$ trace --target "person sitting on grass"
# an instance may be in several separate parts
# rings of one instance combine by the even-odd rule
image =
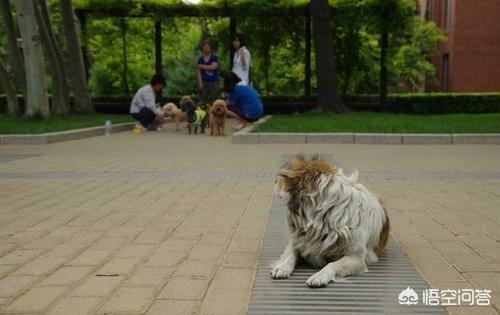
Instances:
[[[224,92],[228,93],[228,98],[227,102],[228,114],[229,117],[237,119],[240,122],[233,128],[239,130],[258,120],[263,114],[263,104],[257,91],[251,86],[239,84],[243,81],[233,72],[229,72],[224,77]]]
[[[162,91],[166,84],[166,80],[164,76],[160,74],[157,74],[152,77],[149,84],[142,87],[137,91],[130,105],[130,114],[136,121],[135,128],[144,131],[148,128],[152,127],[156,123],[158,131],[161,131],[164,123],[163,111],[156,105],[156,94]]]

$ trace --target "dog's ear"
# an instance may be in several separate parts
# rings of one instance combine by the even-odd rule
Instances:
[[[311,161],[316,161],[323,160],[320,154],[318,153],[316,153],[316,155],[315,153],[311,159]]]

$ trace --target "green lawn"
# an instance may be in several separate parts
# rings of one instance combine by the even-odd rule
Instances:
[[[94,115],[83,115],[61,116],[51,117],[48,121],[43,121],[39,119],[13,118],[6,115],[0,115],[0,134],[34,134],[52,132],[91,127],[100,126],[104,126],[105,119],[110,119],[113,124],[131,122],[134,120],[128,115],[110,115],[96,114]]]
[[[296,133],[351,132],[382,133],[500,133],[500,114],[460,114],[438,115],[408,115],[361,112],[342,115],[319,113],[309,113],[290,115],[282,115],[274,116],[269,120],[263,124],[259,125],[253,132],[292,132]]]

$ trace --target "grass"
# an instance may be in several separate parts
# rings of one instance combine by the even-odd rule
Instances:
[[[380,133],[500,133],[500,114],[460,114],[438,115],[408,115],[362,112],[342,115],[338,115],[329,113],[316,113],[312,112],[302,114],[274,116],[263,124],[257,126],[252,132],[304,133],[347,132]]]
[[[84,128],[90,127],[103,126],[106,119],[110,119],[113,124],[131,122],[134,120],[128,115],[110,115],[97,114],[93,115],[83,115],[61,116],[50,117],[47,121],[33,118],[13,118],[6,115],[0,115],[0,134],[35,134],[61,131]]]

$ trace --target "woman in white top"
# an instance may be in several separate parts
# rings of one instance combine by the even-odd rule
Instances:
[[[235,51],[234,55],[232,72],[234,72],[241,80],[240,85],[246,85],[250,84],[249,78],[251,55],[249,51],[246,47],[246,41],[242,33],[236,33],[233,37],[233,41],[232,41]]]

